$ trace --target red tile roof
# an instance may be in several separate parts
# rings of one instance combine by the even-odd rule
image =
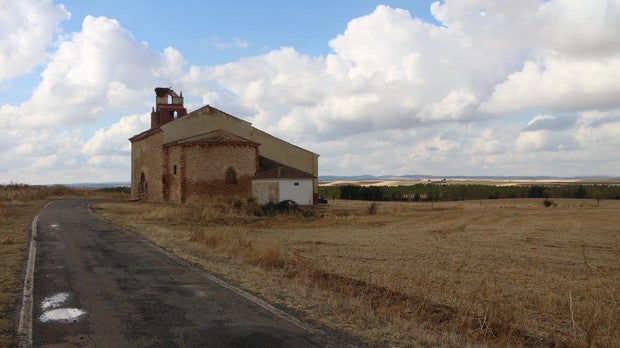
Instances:
[[[291,167],[285,166],[281,166],[283,167],[278,167],[255,175],[253,179],[274,179],[278,178],[285,179],[304,179],[308,178],[310,179],[315,178],[313,175]]]

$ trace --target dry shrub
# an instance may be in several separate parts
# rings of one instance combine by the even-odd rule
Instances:
[[[614,305],[605,305],[598,302],[593,302],[591,297],[596,295],[592,293],[586,298],[572,295],[569,299],[569,304],[568,308],[572,326],[570,330],[571,334],[572,344],[579,346],[613,346],[615,341],[617,344],[620,334],[620,309],[617,303]],[[608,290],[615,298],[619,298],[619,291],[617,283],[616,285],[609,285]]]
[[[462,324],[469,335],[479,340],[486,341],[506,342],[514,339],[522,341],[533,339],[518,329],[521,325],[521,319],[515,315],[517,309],[504,288],[498,284],[498,280],[481,279],[479,285],[471,291],[469,302],[469,306],[464,308],[464,314],[461,316]]]
[[[247,206],[241,201],[236,199],[230,200],[218,199],[220,200],[213,200],[199,204],[192,204],[176,205],[164,203],[140,203],[135,205],[135,209],[139,211],[138,218],[143,221],[156,221],[173,225],[177,225],[226,224],[227,225],[246,222],[252,215],[247,212],[254,208],[249,202]]]
[[[14,239],[11,237],[5,237],[0,243],[0,245],[11,245],[16,243]]]
[[[9,202],[28,202],[71,197],[108,197],[121,198],[128,197],[127,190],[113,189],[109,192],[105,189],[79,188],[70,187],[63,185],[55,185],[51,186],[39,185],[32,185],[12,183],[0,186],[0,201]]]
[[[223,198],[224,197],[213,198],[207,201],[203,201],[199,213],[199,221],[206,224],[229,224],[237,222],[245,222],[250,216],[255,215],[253,210],[260,209],[260,207],[250,199],[243,199],[234,196]]]
[[[191,242],[199,243],[209,248],[222,253],[232,258],[236,258],[241,260],[245,263],[267,269],[284,267],[286,263],[284,258],[280,254],[280,246],[272,242],[255,242],[250,240],[245,233],[238,231],[221,231],[206,233],[203,231],[195,231],[190,238]]]
[[[558,206],[556,205],[558,204],[553,201],[549,199],[545,199],[542,204],[543,204],[544,207],[553,207]]]
[[[252,216],[256,216],[260,215],[261,211],[261,206],[253,199],[249,199],[245,207],[245,211],[246,215]]]
[[[378,204],[376,202],[372,202],[368,207],[367,210],[367,214],[370,215],[376,215],[377,213],[378,208]]]
[[[200,212],[196,206],[177,206],[161,204],[154,205],[150,205],[145,205],[143,211],[138,215],[139,219],[150,221],[158,221],[173,222],[181,220],[184,221],[199,221]]]
[[[215,205],[208,205],[202,208],[200,216],[201,221],[205,223],[215,223],[226,222],[227,220],[235,218],[239,216],[239,212],[233,206],[220,204]]]
[[[286,264],[286,260],[280,256],[280,246],[272,243],[265,243],[254,244],[252,248],[246,249],[242,256],[244,261],[245,262],[265,269],[280,268],[284,267]]]
[[[7,220],[7,209],[5,205],[1,203],[0,204],[0,226],[6,224]]]

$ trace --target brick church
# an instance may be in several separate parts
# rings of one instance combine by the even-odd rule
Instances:
[[[261,203],[291,199],[302,205],[316,204],[317,195],[318,155],[261,131],[247,122],[208,105],[189,113],[183,103],[183,97],[169,88],[156,88],[156,105],[151,112],[151,128],[129,139],[132,145],[131,164],[131,198],[157,202],[186,203],[196,203],[224,197],[255,198]]]

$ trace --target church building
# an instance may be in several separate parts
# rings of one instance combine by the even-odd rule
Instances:
[[[250,123],[208,105],[189,113],[183,104],[183,97],[169,88],[156,88],[156,105],[151,112],[151,128],[129,139],[132,145],[131,164],[131,198],[154,202],[197,203],[225,197],[248,198],[252,197],[262,204],[290,199],[301,205],[316,205],[318,184],[318,155],[273,136],[254,127]]]

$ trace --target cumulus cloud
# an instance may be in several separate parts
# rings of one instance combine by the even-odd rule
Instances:
[[[620,62],[617,24],[618,7],[611,2],[590,4],[562,1],[541,2],[532,0],[507,4],[493,1],[448,1],[433,3],[431,11],[441,25],[427,23],[411,16],[408,11],[381,5],[368,15],[351,20],[342,34],[329,41],[332,52],[324,57],[308,57],[291,48],[276,49],[267,54],[213,67],[192,67],[184,80],[187,89],[201,94],[205,103],[221,103],[251,120],[259,127],[297,140],[309,136],[321,139],[359,133],[424,126],[432,123],[465,122],[501,117],[521,111],[543,110],[569,112],[618,108]],[[597,23],[575,38],[573,29],[586,23]],[[579,54],[578,50],[588,50],[591,54]]]
[[[178,78],[183,71],[184,62],[181,54],[174,48],[167,48],[162,52],[152,51],[146,42],[138,42],[129,31],[122,27],[118,21],[102,17],[87,16],[84,20],[81,31],[72,34],[70,39],[61,43],[42,73],[42,79],[30,99],[18,106],[7,104],[0,107],[0,126],[27,127],[55,126],[65,124],[75,125],[93,121],[99,118],[104,110],[120,110],[134,105],[142,101],[146,93],[150,94],[154,86],[162,83],[166,85]]]
[[[539,64],[530,60],[525,62],[522,70],[510,74],[504,82],[496,86],[493,93],[487,101],[481,106],[481,110],[502,114],[516,112],[523,110],[542,109],[553,111],[568,111],[607,110],[620,107],[620,86],[617,82],[620,78],[620,55],[606,59],[588,60],[578,60],[554,57],[545,57]]]
[[[60,43],[42,72],[40,82],[29,99],[18,105],[6,103],[0,106],[0,127],[3,131],[2,145],[0,149],[0,159],[12,165],[2,169],[19,179],[37,183],[47,180],[66,182],[72,178],[78,178],[77,173],[93,172],[88,178],[104,178],[109,175],[125,181],[129,163],[129,137],[145,129],[145,115],[124,117],[107,129],[100,129],[89,138],[79,130],[80,125],[98,120],[102,117],[117,117],[125,110],[135,109],[145,111],[150,109],[154,86],[171,84],[185,72],[185,63],[183,57],[176,49],[169,47],[160,52],[151,50],[147,43],[136,40],[130,32],[113,19],[87,16],[83,22],[81,31],[73,33]],[[43,171],[50,174],[43,177],[36,177]],[[106,167],[106,171],[95,169]]]
[[[329,41],[330,53],[323,57],[308,57],[291,48],[276,49],[267,54],[213,67],[192,67],[183,81],[187,89],[203,96],[203,101],[236,111],[259,127],[290,140],[297,141],[320,153],[322,170],[349,173],[371,172],[380,173],[399,171],[388,163],[399,162],[401,172],[450,171],[473,174],[483,172],[492,174],[543,175],[550,168],[544,163],[556,156],[567,164],[554,175],[567,175],[590,172],[579,164],[595,143],[606,150],[610,158],[602,172],[617,172],[620,166],[614,133],[617,120],[613,111],[619,109],[620,51],[619,4],[614,1],[577,2],[571,1],[526,1],[512,2],[449,0],[432,4],[431,11],[440,26],[413,17],[404,10],[379,5],[371,14],[351,20],[342,34]],[[531,115],[529,122],[522,121],[524,115]]]
[[[56,129],[35,130],[25,129],[14,129],[4,132],[2,142],[3,146],[0,150],[0,170],[6,178],[16,182],[43,183],[51,183],[50,178],[57,182],[65,182],[62,177],[47,175],[48,171],[55,171],[66,172],[67,176],[71,171],[79,167],[78,163],[84,160],[79,150],[82,145],[80,129],[73,128],[64,130]]]
[[[69,18],[70,14],[63,6],[48,0],[41,1],[27,0],[18,1],[0,0],[0,32],[2,36],[0,43],[0,81],[27,73],[38,64],[43,63],[46,56],[46,50],[51,44],[60,23],[64,20]]]
[[[117,122],[113,124],[107,129],[102,128],[98,129],[90,139],[83,145],[83,152],[90,155],[103,155],[107,154],[120,155],[130,155],[131,148],[128,139],[132,136],[150,128],[150,114],[148,114],[124,116]]]
[[[341,34],[328,41],[329,52],[322,56],[307,56],[293,47],[276,48],[264,54],[214,66],[188,66],[180,52],[171,46],[158,53],[112,18],[85,17],[81,31],[72,34],[51,54],[40,83],[29,100],[19,105],[0,105],[0,127],[12,134],[10,140],[0,144],[0,160],[12,160],[18,155],[52,171],[63,165],[85,174],[92,168],[104,168],[111,177],[128,176],[129,144],[126,139],[148,127],[148,116],[142,113],[150,108],[154,85],[171,86],[227,112],[251,121],[255,126],[320,154],[321,174],[405,174],[412,173],[480,175],[585,175],[620,172],[620,86],[620,4],[616,1],[579,2],[566,0],[497,2],[490,0],[448,0],[434,3],[430,9],[438,24],[426,22],[403,10],[380,5],[370,14],[351,20]],[[110,116],[108,124],[92,134],[67,133],[72,148],[64,153],[62,143],[47,149],[29,141],[18,141],[19,137],[42,137],[54,143],[60,129],[40,134],[37,126],[78,125]],[[223,48],[244,48],[245,41],[219,42]]]

